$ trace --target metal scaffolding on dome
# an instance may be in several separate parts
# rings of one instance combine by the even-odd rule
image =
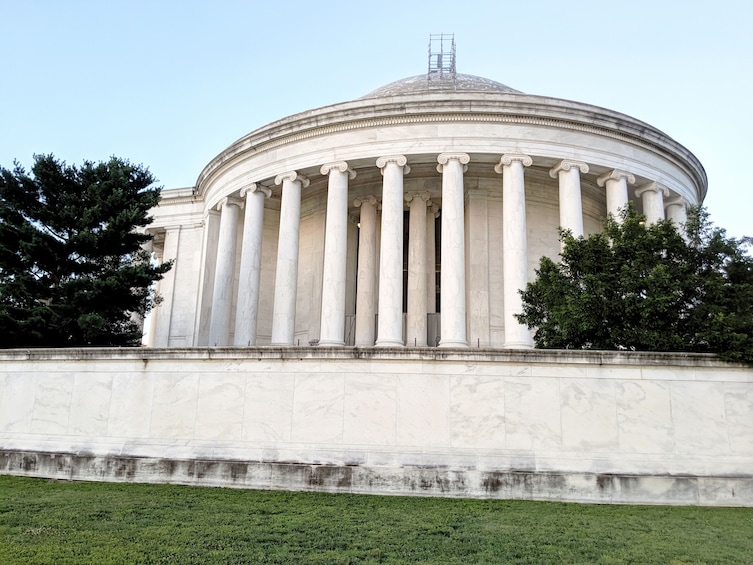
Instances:
[[[456,80],[456,48],[454,38],[454,34],[430,34],[430,39],[428,51],[428,70],[427,79],[430,88],[436,88],[443,89],[450,88],[454,89]]]

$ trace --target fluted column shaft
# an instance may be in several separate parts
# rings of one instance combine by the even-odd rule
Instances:
[[[597,178],[597,182],[598,186],[606,188],[607,214],[611,214],[617,221],[621,221],[621,211],[627,207],[628,203],[628,191],[627,184],[635,184],[635,177],[629,173],[615,169],[604,174]]]
[[[282,191],[276,274],[271,345],[293,345],[294,341],[297,291],[301,190],[309,184],[309,180],[294,171],[276,176],[275,184],[282,184]]]
[[[435,221],[439,214],[439,208],[437,204],[433,203],[426,203],[430,206],[427,210],[426,227],[426,281],[427,289],[426,293],[427,303],[427,313],[436,313],[436,230]],[[428,345],[437,345],[433,343]]]
[[[410,171],[405,155],[379,157],[376,163],[381,170],[383,177],[382,208],[382,219],[379,274],[378,333],[376,345],[381,347],[402,346],[403,256],[403,175]]]
[[[373,346],[375,339],[376,288],[377,237],[376,233],[377,200],[373,195],[354,200],[355,207],[360,207],[358,259],[358,266],[356,294],[355,346]]]
[[[441,334],[440,347],[467,347],[466,322],[465,269],[465,226],[463,173],[467,168],[469,156],[463,153],[443,153],[438,156],[438,171],[442,173],[442,225],[441,248]]]
[[[589,170],[588,164],[582,162],[567,160],[563,160],[550,170],[550,177],[559,179],[559,197],[560,227],[565,230],[569,230],[575,238],[584,236],[582,203],[580,173],[586,174]]]
[[[505,154],[494,170],[503,175],[503,241],[504,323],[505,337],[504,348],[532,348],[531,332],[515,318],[515,314],[522,313],[522,298],[519,293],[527,285],[527,246],[526,223],[524,167],[532,164],[532,157],[525,155]]]
[[[238,294],[235,325],[234,342],[235,346],[256,345],[258,313],[258,305],[260,289],[263,227],[264,215],[264,202],[271,194],[270,189],[254,183],[250,186],[241,190],[240,196],[245,199],[245,214],[239,273]]]
[[[646,217],[647,224],[653,224],[664,219],[664,208],[663,197],[669,194],[668,189],[655,182],[651,182],[636,190],[636,196],[642,199],[643,212]]]
[[[217,206],[221,213],[220,220],[219,235],[213,292],[209,339],[209,346],[224,346],[229,344],[230,318],[232,304],[234,265],[236,250],[237,230],[242,202],[233,198],[223,198]]]
[[[347,248],[348,206],[348,180],[355,177],[355,172],[343,161],[321,166],[322,175],[329,175],[324,250],[322,299],[321,306],[320,346],[344,346]]]
[[[408,346],[424,347],[427,345],[426,288],[426,228],[427,202],[430,195],[426,193],[413,193],[405,195],[405,199],[409,204],[409,236],[408,259],[407,303],[406,342]]]

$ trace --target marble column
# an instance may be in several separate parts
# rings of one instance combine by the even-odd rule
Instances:
[[[271,345],[294,345],[298,266],[301,190],[309,184],[308,178],[299,175],[295,170],[277,176],[274,183],[282,186],[282,192],[274,300]]]
[[[407,289],[406,345],[411,346],[423,347],[427,346],[426,287],[426,257],[427,253],[426,234],[427,203],[430,196],[429,192],[405,194],[405,199],[409,204],[408,274]]]
[[[243,206],[243,202],[234,198],[226,197],[221,200],[217,206],[221,214],[220,218],[219,237],[217,251],[217,258],[214,281],[209,337],[209,346],[222,346],[229,345],[230,322],[233,291],[234,267],[236,252],[237,233],[240,211]]]
[[[511,154],[504,154],[494,171],[503,175],[503,246],[504,314],[505,348],[532,348],[532,340],[530,332],[526,326],[518,322],[514,315],[522,313],[522,298],[519,293],[527,285],[527,243],[525,197],[524,168],[532,164],[532,159],[529,155]]]
[[[617,221],[621,221],[621,211],[627,207],[628,203],[628,190],[627,185],[635,183],[635,175],[615,169],[598,177],[597,182],[598,186],[602,187],[606,186],[607,214],[612,214]]]
[[[688,203],[682,196],[676,196],[664,201],[666,218],[673,222],[680,232],[684,234],[684,225],[687,221],[687,209]]]
[[[553,168],[549,171],[550,177],[559,179],[559,195],[560,229],[569,230],[575,238],[584,236],[582,203],[580,174],[586,174],[589,170],[588,165],[584,162],[568,160],[562,160]]]
[[[427,292],[426,290],[427,304],[426,309],[428,314],[436,313],[436,226],[435,221],[439,216],[439,206],[431,201],[427,203],[426,236],[426,255],[427,259],[426,268],[426,278]],[[431,346],[437,345],[434,343],[427,344]]]
[[[173,268],[169,270],[157,284],[157,291],[162,300],[150,314],[155,318],[155,327],[152,336],[152,344],[156,347],[169,347],[172,313],[176,282],[176,265],[173,263]],[[156,260],[161,264],[166,261],[177,260],[182,228],[178,225],[166,227],[164,233],[160,234],[161,245],[154,245]]]
[[[254,183],[240,191],[241,198],[245,198],[245,214],[239,273],[238,293],[235,326],[234,341],[235,346],[252,346],[256,344],[261,268],[263,224],[264,218],[264,205],[265,199],[271,197],[271,190],[258,184]]]
[[[379,271],[378,333],[376,347],[403,346],[402,328],[403,276],[403,176],[411,170],[404,155],[382,156],[376,162],[383,176],[381,237]]]
[[[642,201],[643,213],[646,217],[646,220],[649,225],[664,219],[664,206],[663,197],[669,195],[668,189],[656,182],[651,182],[642,186],[636,190],[636,197],[640,197]]]
[[[193,345],[200,346],[209,346],[209,332],[211,323],[212,301],[214,290],[214,279],[216,268],[217,250],[219,238],[219,227],[221,215],[215,206],[205,211],[202,223],[203,230],[200,272],[200,279],[198,293],[198,308]]]
[[[376,297],[377,227],[377,210],[378,202],[375,196],[365,196],[354,201],[354,205],[360,208],[358,258],[356,294],[355,345],[369,347],[374,346],[375,336]]]
[[[348,180],[354,178],[356,173],[343,161],[323,165],[320,170],[321,174],[329,176],[328,187],[323,268],[323,281],[321,307],[320,346],[344,346],[347,249],[348,205]]]
[[[442,174],[442,226],[441,249],[441,307],[440,311],[441,327],[440,347],[467,347],[466,324],[465,268],[465,225],[463,173],[467,170],[469,156],[464,153],[443,153],[438,156],[437,170]]]
[[[466,303],[468,323],[468,342],[470,347],[487,347],[491,346],[490,321],[490,283],[492,266],[490,262],[490,224],[489,195],[482,187],[467,191],[466,208]],[[491,251],[494,255],[499,254],[499,241],[496,245],[492,244]]]

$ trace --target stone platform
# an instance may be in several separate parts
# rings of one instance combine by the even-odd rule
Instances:
[[[753,369],[722,363],[707,355],[567,351],[415,348],[262,347],[252,348],[7,350],[0,353],[0,473],[77,480],[127,481],[340,492],[621,503],[753,506]]]

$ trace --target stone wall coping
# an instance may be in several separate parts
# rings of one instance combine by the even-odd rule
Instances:
[[[263,346],[259,347],[216,347],[160,348],[137,347],[129,348],[54,348],[10,349],[0,350],[0,362],[51,361],[133,360],[138,359],[145,361],[158,360],[268,360],[272,359],[289,360],[344,360],[429,361],[517,363],[530,364],[563,364],[666,367],[674,366],[753,370],[742,364],[723,362],[714,354],[681,352],[645,352],[623,351],[518,349],[466,348],[358,347],[294,347]]]

